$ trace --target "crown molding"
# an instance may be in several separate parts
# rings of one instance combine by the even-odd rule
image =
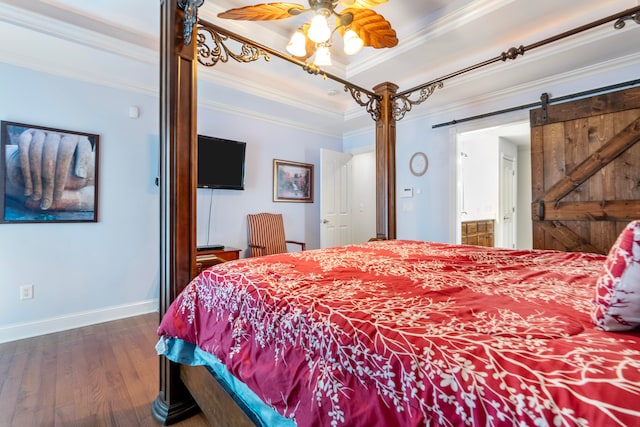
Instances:
[[[105,34],[120,40],[152,49],[155,49],[159,24],[157,23],[146,31],[142,30],[143,25],[139,23],[135,14],[139,14],[147,6],[143,3],[133,4],[128,8],[128,14],[135,17],[126,16],[109,19],[99,14],[92,14],[68,4],[60,0],[3,0],[3,3],[12,4],[23,10],[33,12],[73,26]],[[146,22],[149,22],[149,17],[160,19],[154,14],[160,10],[157,8],[153,14],[145,13]],[[123,23],[123,19],[128,23]]]
[[[566,85],[578,81],[597,77],[605,74],[609,74],[625,68],[640,65],[640,53],[624,57],[582,68],[553,76],[551,76],[521,85],[515,86],[505,90],[496,92],[492,96],[481,97],[477,98],[471,102],[459,102],[451,105],[447,108],[440,109],[437,115],[443,115],[448,114],[453,115],[471,106],[481,106],[490,103],[505,104],[505,100],[510,100],[515,94],[538,91],[539,93],[549,87]],[[567,93],[557,94],[557,97],[568,95]],[[424,116],[422,117],[433,116],[433,113]],[[536,99],[531,102],[536,102],[540,99]],[[585,90],[589,90],[588,86]]]
[[[519,94],[545,90],[544,88],[566,85],[580,80],[596,78],[607,74],[611,74],[626,69],[631,69],[640,66],[640,52],[619,58],[533,81],[473,98],[470,98],[438,106],[437,114],[430,109],[415,109],[404,119],[400,123],[406,123],[418,120],[432,122],[435,116],[440,117],[450,116],[453,121],[457,115],[468,115],[468,111],[484,108],[488,105],[503,105],[506,109],[514,106],[508,105],[509,101]],[[463,87],[494,76],[495,71],[481,70],[472,75],[460,76],[447,87]],[[353,108],[345,114],[345,121],[355,120],[363,118],[368,115],[359,109]],[[369,127],[361,127],[344,132],[344,138],[356,136],[375,131]],[[559,94],[556,96],[563,96],[568,94]],[[530,102],[537,102],[536,98]]]
[[[151,85],[124,79],[115,80],[112,75],[106,76],[102,76],[95,73],[88,73],[84,70],[71,63],[47,63],[46,71],[42,69],[43,61],[31,56],[12,53],[8,53],[0,47],[0,62],[9,65],[29,69],[38,72],[79,81],[90,84],[94,84],[115,89],[129,91],[149,96],[158,96],[159,88],[157,84]],[[148,84],[154,80],[146,80]]]
[[[576,49],[607,38],[617,36],[623,32],[640,32],[640,26],[630,26],[621,30],[613,30],[612,26],[604,25],[580,36],[561,40],[557,42],[529,52],[519,57],[514,61],[508,61],[501,65],[476,69],[471,72],[457,76],[445,82],[445,89],[463,86],[473,86],[480,82],[497,78],[501,72],[505,72],[504,68],[511,65],[522,66],[548,62],[555,56],[562,54],[569,54]],[[582,74],[584,70],[589,70],[593,68],[604,71],[619,68],[617,64],[629,62],[629,58],[637,55],[630,55],[579,69],[561,74],[574,76]],[[345,112],[345,120],[348,121],[364,115],[356,105]],[[534,85],[547,80],[555,80],[554,76],[547,79],[538,79],[530,84]],[[440,71],[440,75],[449,75],[453,69],[445,69]],[[455,65],[462,70],[470,65],[459,63]],[[514,92],[513,88],[507,88],[504,92]],[[433,96],[437,97],[440,92],[436,91]],[[629,34],[627,37],[632,38]]]
[[[621,70],[628,69],[640,66],[640,52],[587,66],[555,75],[545,77],[484,95],[469,99],[469,98],[438,107],[438,116],[458,114],[458,112],[489,104],[504,104],[506,100],[511,99],[518,94],[527,93],[535,91],[543,91],[547,88],[565,85],[578,81],[615,73]],[[451,82],[447,87],[465,87],[486,79],[496,78],[496,70],[478,70],[474,75],[462,76]],[[567,49],[559,48],[552,53],[554,54],[563,53],[572,49],[568,46]],[[420,116],[423,118],[433,116],[433,112],[427,111]],[[602,37],[594,35],[594,40]],[[523,65],[528,64],[524,60]],[[530,102],[538,102],[537,99]]]
[[[289,120],[281,115],[259,113],[254,110],[234,106],[227,103],[214,101],[209,99],[198,99],[198,105],[204,108],[247,118],[253,121],[258,120],[278,126],[288,127],[323,136],[341,139],[343,136],[341,127],[333,127],[329,128],[321,125],[315,126],[309,125],[309,123],[297,121]]]
[[[232,89],[239,92],[281,104],[316,115],[324,116],[326,119],[344,121],[344,115],[341,111],[341,108],[337,108],[335,103],[327,102],[324,106],[320,106],[311,102],[309,98],[302,98],[294,91],[289,91],[276,89],[277,86],[267,85],[262,85],[254,79],[248,79],[232,74],[220,72],[214,72],[211,68],[205,67],[199,67],[198,72],[198,79],[217,85]],[[215,67],[221,66],[225,66],[220,64]]]
[[[152,64],[158,64],[159,42],[157,38],[149,46],[145,46],[84,28],[25,9],[0,3],[0,22],[4,22],[63,40],[75,43],[105,52]],[[118,33],[120,29],[114,28],[112,33]],[[140,38],[145,36],[140,32]]]

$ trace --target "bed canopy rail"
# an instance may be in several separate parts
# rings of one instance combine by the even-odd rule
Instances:
[[[401,120],[406,112],[410,110],[412,105],[417,105],[425,101],[429,96],[423,97],[424,94],[431,94],[437,88],[442,88],[445,81],[461,75],[484,67],[495,63],[504,62],[508,60],[515,60],[517,57],[535,49],[564,39],[613,21],[615,29],[621,29],[625,27],[627,19],[640,25],[640,6],[634,7],[575,28],[537,42],[524,46],[512,47],[494,57],[462,69],[453,72],[422,84],[400,92],[395,95],[393,101],[397,111],[396,120]],[[409,98],[417,92],[421,95],[415,102]],[[397,108],[403,104],[408,108]]]
[[[238,62],[254,62],[262,57],[268,62],[271,55],[290,62],[311,74],[336,81],[344,86],[344,90],[349,92],[357,103],[365,108],[374,121],[379,121],[381,112],[381,96],[371,91],[323,70],[313,63],[303,61],[223,28],[207,21],[198,19],[198,61],[205,66],[214,66],[219,62],[227,62],[230,57]],[[444,82],[460,75],[497,63],[515,59],[533,50],[614,21],[614,29],[623,29],[628,20],[640,24],[640,6],[619,12],[525,46],[512,47],[489,59],[450,73],[414,87],[393,94],[390,98],[393,108],[394,119],[399,122],[413,107],[426,101],[436,90],[444,87]],[[242,44],[240,53],[234,53],[225,43],[229,38]]]
[[[370,91],[289,56],[203,21],[198,24],[197,11],[205,0],[162,0],[160,4],[160,160],[160,318],[164,315],[170,304],[196,273],[195,251],[196,171],[190,167],[196,159],[197,63],[202,47],[199,47],[200,33],[209,32],[215,41],[217,34],[222,34],[258,51],[257,57],[232,54],[224,47],[224,54],[233,59],[248,63],[267,54],[292,62],[310,73],[342,83],[358,104],[366,108],[376,125],[376,238],[396,239],[395,192],[395,159],[396,125],[412,107],[425,101],[449,79],[496,62],[514,59],[527,51],[615,20],[615,28],[622,28],[628,19],[640,24],[640,6],[621,12],[559,35],[525,47],[511,48],[499,56],[398,93],[398,86],[389,82],[380,84]],[[181,378],[180,366],[160,357],[159,395],[152,405],[152,413],[163,425],[170,425],[200,410]],[[221,45],[224,40],[221,36],[216,42]]]

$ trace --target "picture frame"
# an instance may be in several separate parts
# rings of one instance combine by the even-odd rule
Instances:
[[[273,202],[292,202],[313,203],[313,179],[314,165],[312,164],[274,159],[273,164]]]
[[[98,173],[99,135],[95,134],[8,121],[0,121],[0,159],[2,163],[0,179],[0,223],[20,223],[97,222],[98,202]]]

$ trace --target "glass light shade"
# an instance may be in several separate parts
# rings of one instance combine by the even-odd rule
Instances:
[[[363,40],[359,37],[355,31],[350,29],[345,32],[343,39],[344,43],[344,52],[348,55],[353,55],[359,52],[363,47]]]
[[[310,40],[316,43],[323,43],[329,40],[331,35],[331,31],[328,25],[326,17],[320,14],[316,14],[312,20],[307,34]]]
[[[317,48],[315,55],[314,64],[318,66],[331,66],[332,64],[329,48],[326,46],[321,46]]]
[[[303,33],[298,30],[293,35],[291,39],[286,47],[287,51],[292,55],[298,57],[302,57],[306,56],[306,39]]]

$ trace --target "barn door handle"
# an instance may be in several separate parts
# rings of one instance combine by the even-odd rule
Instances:
[[[539,200],[538,213],[539,220],[544,220],[545,212],[544,200],[543,202],[542,199],[540,202]]]

